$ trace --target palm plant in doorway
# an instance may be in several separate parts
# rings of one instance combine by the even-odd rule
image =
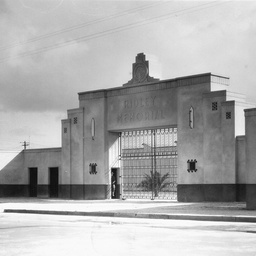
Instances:
[[[156,171],[155,172],[151,171],[150,174],[144,174],[144,178],[138,185],[138,187],[143,189],[143,191],[151,191],[154,193],[154,197],[158,197],[159,193],[160,192],[166,187],[170,184],[165,181],[169,178],[169,173],[164,173],[166,174],[161,175],[161,173]]]

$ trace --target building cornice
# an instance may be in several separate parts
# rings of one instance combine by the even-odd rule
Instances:
[[[121,95],[141,93],[145,92],[165,89],[169,89],[178,87],[194,85],[201,84],[210,84],[212,80],[212,77],[216,77],[224,79],[228,79],[227,78],[211,74],[212,73],[204,73],[200,74],[182,77],[173,78],[173,79],[162,80],[155,82],[145,83],[134,86],[127,86],[117,87],[106,89],[83,92],[78,93],[79,97],[79,100],[87,100],[101,98],[111,97]]]

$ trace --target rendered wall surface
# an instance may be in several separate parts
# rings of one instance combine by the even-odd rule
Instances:
[[[85,152],[84,156],[85,168],[92,162],[97,163],[97,168],[104,171],[96,175],[89,175],[85,169],[84,184],[92,184],[96,186],[100,184],[109,185],[109,175],[111,167],[108,162],[111,143],[115,142],[119,132],[138,129],[148,129],[158,127],[178,127],[178,200],[183,201],[207,200],[220,201],[225,197],[225,201],[234,201],[236,196],[235,189],[236,176],[235,155],[235,114],[234,101],[226,101],[226,91],[211,92],[211,74],[200,75],[165,81],[159,81],[155,83],[132,87],[126,87],[81,93],[79,95],[80,103],[79,107],[84,109],[84,126]],[[189,173],[187,169],[187,160],[197,160],[197,172]],[[91,123],[92,117],[96,123],[96,131],[95,140],[91,139]],[[194,125],[192,129],[189,125],[189,113],[191,106],[194,111]],[[213,112],[212,107],[212,102],[217,102],[219,108]],[[231,114],[232,119],[226,119],[226,112]]]
[[[255,134],[256,128],[256,109],[254,108],[252,109],[245,110],[245,138],[246,166],[246,199],[247,209],[256,209],[256,166],[256,156],[255,158],[256,152],[256,132]]]
[[[70,170],[71,168],[70,174],[71,194],[71,198],[82,199],[84,197],[79,195],[83,195],[83,187],[80,185],[83,185],[84,175],[84,171],[83,165],[84,167],[83,154],[84,149],[83,132],[83,125],[84,127],[83,117],[84,117],[82,108],[78,108],[80,109],[76,109],[68,111],[68,117],[71,121],[71,128],[70,132],[71,136],[70,148],[71,152],[70,165]]]
[[[18,155],[11,160],[0,172],[0,183],[1,185],[6,184],[19,184],[21,185],[28,184],[28,172],[25,172],[24,169],[25,154],[24,151],[21,151]]]
[[[187,141],[180,146],[180,139],[179,142],[179,151],[178,156],[180,160],[178,164],[179,166],[178,201],[236,201],[236,184],[235,145],[235,116],[234,101],[226,101],[226,91],[207,92],[205,89],[205,92],[198,93],[190,101],[192,106],[193,99],[202,96],[196,100],[200,110],[195,111],[202,114],[194,121],[195,128],[182,133],[181,127],[178,122],[179,131],[178,135],[183,139],[187,137]],[[197,172],[189,173],[190,179],[185,170],[185,159],[197,159]],[[183,106],[184,97],[180,97]],[[216,109],[212,107],[216,105]],[[228,120],[226,117],[228,112]],[[178,116],[183,116],[179,114]]]
[[[66,119],[68,120],[62,120],[62,132],[61,130],[62,136],[62,140],[61,161],[61,170],[62,170],[60,174],[60,191],[59,196],[62,198],[70,198],[71,194],[70,186],[71,180],[71,119]]]
[[[68,110],[68,119],[70,123],[70,130],[67,130],[67,133],[62,135],[63,141],[63,151],[62,155],[64,168],[67,174],[63,173],[63,177],[66,177],[61,185],[62,196],[63,198],[84,199],[102,199],[106,198],[108,183],[108,171],[107,134],[105,118],[106,106],[104,96],[97,97],[97,92],[95,97],[91,98],[87,101],[80,101],[79,109]],[[92,164],[96,166],[96,173],[90,173]],[[92,135],[92,120],[94,120],[94,135]],[[67,126],[68,121],[64,119],[63,128]],[[68,173],[70,176],[70,180],[68,180]]]
[[[158,127],[163,127],[172,125],[177,126],[177,83],[162,83],[152,85],[127,88],[126,89],[113,91],[108,94],[108,130],[112,131],[129,130]]]
[[[205,83],[193,85],[189,85],[179,88],[178,95],[178,160],[178,185],[199,184],[204,184],[204,172],[203,143],[203,99],[202,94],[209,91],[210,83]],[[189,173],[187,170],[187,160],[196,160],[197,162],[196,167],[198,172]],[[189,111],[191,107],[194,109],[194,127],[191,129],[189,125]]]
[[[245,143],[245,136],[239,136],[237,137],[236,138],[236,186],[237,196],[236,201],[246,201],[246,162]]]
[[[50,177],[49,172],[49,168],[54,167],[58,167],[59,169],[59,173],[61,173],[61,149],[59,148],[55,148],[57,149],[51,148],[53,149],[40,149],[28,150],[25,152],[24,171],[26,173],[28,173],[29,168],[33,168],[34,167],[38,168],[38,183],[37,196],[40,197],[49,197],[49,186],[50,182],[49,177]]]
[[[49,196],[49,167],[58,167],[60,170],[61,164],[61,148],[52,148],[50,149],[27,150],[23,151],[18,155],[6,166],[1,170],[0,175],[0,196],[29,196],[29,168],[38,168],[38,196],[47,197]]]
[[[256,162],[255,109],[245,110],[246,122],[242,120],[243,110],[253,105],[247,103],[243,95],[226,91],[230,79],[209,73],[160,81],[148,75],[148,64],[143,53],[138,55],[133,66],[133,79],[121,87],[79,93],[79,108],[67,110],[67,119],[62,120],[62,148],[52,149],[28,150],[17,155],[0,173],[0,196],[11,195],[28,195],[29,174],[28,169],[33,167],[38,168],[38,196],[49,196],[49,167],[59,167],[59,197],[77,199],[103,199],[110,198],[110,176],[111,168],[115,168],[122,172],[119,148],[120,134],[125,131],[172,127],[177,128],[178,139],[177,143],[178,157],[177,162],[178,182],[178,200],[190,202],[195,201],[241,201],[245,199],[245,186],[247,182],[247,206],[253,208],[256,204],[251,198],[256,195],[256,176],[254,168]],[[196,171],[189,172],[187,163],[196,160]],[[246,130],[246,136],[235,137],[238,135],[243,135]]]
[[[246,163],[245,140],[245,136],[238,136],[236,139],[236,151],[237,159],[236,157],[237,173],[236,182],[239,184],[246,184]]]
[[[204,166],[203,143],[204,128],[203,121],[204,110],[203,105],[203,93],[209,92],[210,88],[210,81],[208,76],[208,80],[204,81],[204,83],[195,85],[189,85],[179,88],[178,101],[178,172],[178,201],[203,201],[204,199],[203,187],[204,181]],[[196,172],[188,172],[187,160],[196,160]],[[190,128],[189,123],[189,111],[192,106],[194,114],[193,128]]]
[[[235,132],[235,102],[233,101],[225,101],[227,102],[222,102],[221,107],[221,120],[222,148],[222,173],[221,180],[220,182],[224,184],[235,184],[236,182],[236,155]],[[233,202],[235,199],[235,192],[234,195]]]
[[[204,114],[204,141],[203,145],[205,162],[204,165],[204,182],[207,184],[220,184],[222,177],[222,140],[221,113],[222,115],[221,107],[221,103],[226,100],[226,93],[227,92],[223,91],[212,92],[204,95],[204,105],[203,107],[205,111]],[[212,107],[214,103],[218,104],[216,110],[213,110]]]

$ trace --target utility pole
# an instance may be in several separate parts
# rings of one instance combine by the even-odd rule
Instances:
[[[29,143],[25,141],[23,142],[19,142],[23,144],[21,145],[25,148],[23,149],[26,150],[26,148],[29,144]]]

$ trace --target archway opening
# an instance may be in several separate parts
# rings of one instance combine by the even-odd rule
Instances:
[[[177,128],[163,128],[161,129],[154,129],[131,131],[126,131],[121,133],[120,142],[121,145],[120,150],[122,184],[121,187],[122,191],[121,192],[123,198],[158,199],[170,199],[177,200],[177,158],[178,154],[177,149]]]

